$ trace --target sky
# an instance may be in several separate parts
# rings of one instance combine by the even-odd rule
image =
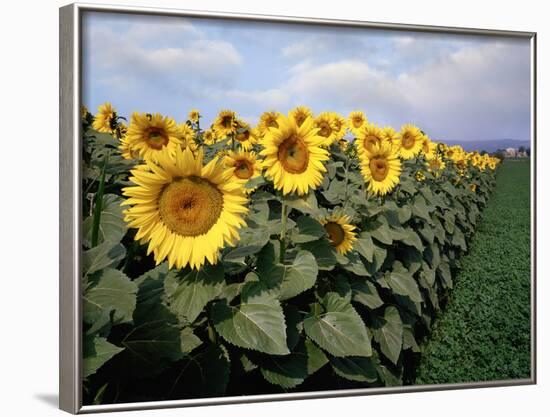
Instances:
[[[83,18],[82,42],[83,68],[83,102],[93,113],[102,102],[110,101],[121,115],[128,118],[133,111],[162,113],[183,122],[191,109],[200,109],[202,126],[210,124],[220,110],[230,108],[249,123],[256,123],[261,112],[275,110],[285,113],[297,105],[306,105],[315,112],[334,111],[346,115],[353,110],[363,110],[370,121],[381,126],[389,125],[397,128],[406,123],[416,124],[434,140],[465,141],[504,139],[530,140],[530,44],[528,39],[433,33],[281,23],[245,22],[235,20],[136,15],[86,12]]]

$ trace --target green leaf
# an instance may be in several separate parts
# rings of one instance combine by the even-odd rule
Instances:
[[[309,339],[305,338],[305,346],[307,351],[308,359],[308,374],[311,375],[316,372],[328,363],[328,359],[323,351],[313,342]]]
[[[170,309],[184,322],[186,321],[190,323],[194,322],[209,301],[213,300],[222,291],[224,282],[224,269],[222,264],[219,263],[213,266],[208,264],[197,270],[192,270],[181,277],[173,275],[165,281],[165,287]]]
[[[296,221],[297,227],[292,230],[291,236],[291,240],[295,243],[303,243],[317,240],[326,234],[324,227],[318,221],[311,217],[307,216],[300,216]]]
[[[371,309],[375,309],[383,305],[383,301],[380,297],[375,285],[369,281],[361,279],[355,279],[350,282],[352,290],[352,300],[368,307]]]
[[[443,280],[444,286],[449,289],[453,288],[453,283],[451,271],[448,262],[441,262],[438,267],[439,274]]]
[[[264,378],[271,383],[287,389],[296,387],[303,382],[308,375],[308,355],[304,345],[302,343],[296,351],[284,356],[270,356],[265,358],[260,365],[260,370]]]
[[[289,353],[287,345],[285,320],[281,306],[275,298],[261,295],[247,298],[237,307],[229,305],[225,300],[216,302],[212,306],[211,318],[218,333],[228,342],[239,347],[256,350],[273,355],[284,355]]]
[[[382,353],[396,365],[400,355],[403,339],[403,326],[399,312],[396,307],[390,306],[385,309],[384,316],[381,326],[374,329],[374,338],[380,345]]]
[[[397,294],[409,297],[412,301],[419,302],[423,301],[418,285],[415,279],[407,272],[393,272],[386,274],[386,281],[394,292]]]
[[[374,252],[375,246],[369,233],[363,231],[358,237],[358,238],[354,243],[354,249],[361,255],[369,262],[373,262]]]
[[[85,378],[93,374],[114,356],[124,350],[123,348],[116,346],[108,342],[105,338],[89,335],[84,338],[83,345],[83,377]]]
[[[105,241],[110,241],[114,244],[120,242],[126,233],[127,229],[126,223],[124,220],[123,209],[120,205],[123,200],[122,198],[114,194],[105,194],[102,201],[100,219],[98,225],[98,243],[101,243]],[[93,217],[87,217],[83,223],[83,242],[86,246],[91,247],[93,221]]]
[[[357,253],[352,251],[347,253],[344,258],[348,261],[343,265],[344,269],[351,272],[356,275],[361,276],[370,276],[370,274],[366,268],[361,258]]]
[[[314,254],[319,270],[332,270],[337,262],[336,256],[336,252],[330,242],[326,239],[321,239],[316,241],[304,243],[298,246],[302,249],[308,251]]]
[[[89,285],[85,290],[83,296],[83,311],[84,321],[88,323],[92,323],[104,316],[112,315],[112,320],[114,324],[118,324],[132,321],[132,315],[136,306],[137,285],[126,276],[123,272],[109,268],[103,270],[98,274],[89,280]]]
[[[201,339],[193,333],[193,329],[189,328],[190,327],[186,327],[182,329],[180,334],[181,344],[181,351],[186,354],[190,353],[195,349],[202,344]]]
[[[410,349],[414,352],[419,353],[420,349],[415,339],[414,334],[414,333],[411,326],[409,325],[404,325],[403,328],[403,350]]]
[[[314,256],[309,251],[299,251],[291,266],[284,266],[283,276],[281,286],[280,299],[285,300],[289,299],[313,287],[317,279],[318,271],[317,263]]]
[[[391,245],[393,241],[391,234],[391,232],[386,220],[378,223],[378,226],[370,231],[371,236],[380,242],[389,245]],[[383,219],[380,216],[379,219]]]
[[[340,358],[331,356],[329,359],[331,365],[336,374],[346,379],[361,382],[375,382],[378,378],[376,368],[371,358],[361,357],[346,357]]]
[[[314,192],[310,192],[305,196],[301,197],[295,196],[285,198],[285,202],[290,208],[295,209],[305,214],[316,216],[319,211],[317,200]]]
[[[349,302],[334,293],[328,293],[323,299],[322,304],[314,304],[310,312],[304,320],[304,329],[307,335],[322,348],[337,357],[350,356],[370,356],[372,352],[369,335],[367,330],[361,318],[354,309]]]
[[[367,263],[366,268],[368,272],[372,275],[379,271],[383,264],[386,258],[387,254],[387,250],[376,245],[375,244],[374,251],[373,262],[369,263]]]
[[[105,268],[110,267],[115,267],[119,262],[125,258],[126,254],[126,249],[121,243],[113,243],[109,241],[104,241],[104,242],[88,250],[83,252],[83,263],[82,267],[85,275],[88,275]]]
[[[426,201],[424,197],[420,195],[416,195],[413,201],[412,207],[412,211],[413,215],[421,218],[429,222],[431,222],[431,218],[430,218],[428,206],[426,205]]]

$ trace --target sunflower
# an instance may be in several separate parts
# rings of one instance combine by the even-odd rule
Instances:
[[[271,127],[262,142],[264,149],[259,153],[266,158],[262,165],[266,170],[266,177],[274,182],[274,187],[285,195],[295,192],[300,195],[306,195],[310,189],[316,189],[322,181],[324,172],[326,172],[323,162],[329,159],[328,151],[321,148],[325,138],[318,135],[318,130],[314,126],[313,120],[309,116],[299,127],[292,117],[281,115],[277,120],[278,128]]]
[[[419,128],[413,125],[408,124],[403,126],[401,131],[399,135],[398,135],[394,144],[396,145],[396,149],[399,149],[399,156],[404,160],[411,159],[417,155],[422,150],[422,145],[423,135]]]
[[[216,141],[216,139],[214,133],[211,129],[207,129],[209,130],[205,130],[202,134],[202,139],[204,144],[209,145],[213,145]]]
[[[355,135],[357,135],[365,124],[368,123],[367,119],[363,112],[359,111],[353,111],[349,114],[348,119],[348,127],[351,132]]]
[[[336,134],[338,130],[332,113],[328,112],[323,112],[317,116],[314,120],[314,127],[318,128],[318,135],[324,138],[322,145],[328,147],[334,142],[336,138]]]
[[[189,112],[188,117],[189,121],[190,121],[195,124],[199,122],[199,118],[201,117],[199,111],[195,109],[194,109]]]
[[[87,118],[88,113],[89,115],[89,111],[87,107],[88,106],[82,105],[81,110],[81,116],[83,119]]]
[[[115,110],[109,102],[106,102],[98,107],[98,112],[94,118],[92,126],[93,129],[99,132],[106,133],[112,133],[114,129],[114,124],[116,121],[116,114]]]
[[[429,159],[435,157],[437,150],[437,144],[431,141],[430,138],[426,135],[424,135],[422,141],[422,152],[426,158],[427,159]]]
[[[134,112],[131,117],[130,124],[126,135],[129,148],[138,152],[140,157],[144,159],[151,159],[155,161],[159,154],[167,152],[173,155],[175,151],[181,144],[179,127],[174,120],[168,117],[163,117],[160,113],[152,114],[140,113]]]
[[[324,227],[329,237],[330,242],[340,255],[344,255],[353,249],[353,243],[357,240],[355,231],[356,227],[350,223],[350,217],[346,215],[334,215],[321,219],[320,222]]]
[[[377,126],[373,124],[367,123],[363,127],[357,134],[357,140],[355,141],[359,157],[362,159],[366,158],[377,150],[382,143],[387,142],[384,135],[382,130]]]
[[[428,171],[432,173],[435,177],[439,176],[441,171],[445,168],[445,163],[440,157],[436,156],[432,157],[434,158],[427,159],[426,166]]]
[[[313,117],[313,113],[312,113],[311,109],[305,106],[298,106],[289,112],[290,117],[294,118],[295,121],[298,127],[302,125],[303,122],[309,117]]]
[[[392,146],[387,142],[382,142],[373,152],[362,159],[361,168],[361,172],[366,182],[368,182],[368,190],[373,193],[380,195],[384,195],[391,191],[400,181],[401,166],[401,162],[398,157],[397,153],[394,152]]]
[[[337,113],[332,113],[333,120],[333,124],[335,128],[335,141],[337,141],[341,139],[345,136],[347,128],[347,124],[346,120],[342,116]]]
[[[425,181],[426,177],[423,171],[420,170],[415,173],[415,178],[418,182],[422,182]]]
[[[471,191],[475,193],[477,190],[477,184],[473,183],[472,182],[469,186]]]
[[[235,141],[240,145],[242,149],[246,151],[251,149],[257,143],[257,139],[255,135],[255,131],[250,127],[248,123],[244,122],[243,120],[237,119],[236,122],[237,132],[235,136]]]
[[[242,181],[235,181],[231,170],[215,158],[203,167],[203,153],[200,149],[195,157],[189,149],[182,150],[177,146],[174,157],[165,152],[158,156],[158,163],[147,161],[145,166],[132,170],[130,181],[136,185],[123,188],[123,193],[127,198],[123,204],[132,206],[125,211],[125,219],[129,227],[138,229],[134,239],[148,243],[147,254],[153,253],[157,265],[167,258],[169,267],[183,268],[187,266],[198,269],[207,261],[212,265],[217,262],[220,249],[227,245],[232,246],[239,240],[239,229],[246,224],[243,217],[247,212],[245,195]]]
[[[213,129],[215,133],[218,140],[224,139],[228,136],[236,132],[235,120],[236,116],[235,112],[228,110],[221,110],[214,122]]]
[[[224,162],[227,167],[231,169],[235,179],[247,181],[261,175],[262,170],[261,163],[254,152],[242,151],[230,151],[225,157]],[[245,191],[252,192],[254,188],[246,188]]]
[[[279,126],[277,120],[282,114],[277,111],[266,111],[260,116],[260,120],[256,129],[257,129],[259,137],[262,138],[266,135],[270,127],[278,128]]]
[[[195,135],[196,137],[195,131],[186,123],[178,125],[178,137],[180,140],[180,145],[182,149],[189,148],[194,152],[198,147],[195,141]]]
[[[120,144],[118,147],[122,157],[125,159],[130,160],[138,159],[139,155],[139,152],[131,149],[128,140],[126,136],[125,136],[120,139]]]

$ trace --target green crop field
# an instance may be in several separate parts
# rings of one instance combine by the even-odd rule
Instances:
[[[431,336],[422,347],[423,352],[416,378],[418,384],[452,383],[520,378],[527,378],[530,374],[530,182],[529,161],[506,161],[499,169],[495,192],[483,213],[478,229],[473,238],[469,253],[462,258],[462,268],[456,278],[456,284],[447,307],[437,320]]]

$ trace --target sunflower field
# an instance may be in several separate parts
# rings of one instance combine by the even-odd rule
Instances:
[[[403,125],[399,131],[371,123],[361,111],[352,112],[347,119],[331,111],[315,115],[306,107],[297,107],[286,115],[273,111],[265,112],[254,127],[227,109],[207,124],[198,110],[192,110],[183,124],[161,114],[133,113],[128,122],[107,102],[94,115],[83,108],[82,200],[83,378],[85,404],[95,404],[388,386],[413,383],[420,342],[430,331],[434,318],[443,306],[453,286],[453,276],[493,188],[498,159],[431,140],[425,132],[413,125]]]

